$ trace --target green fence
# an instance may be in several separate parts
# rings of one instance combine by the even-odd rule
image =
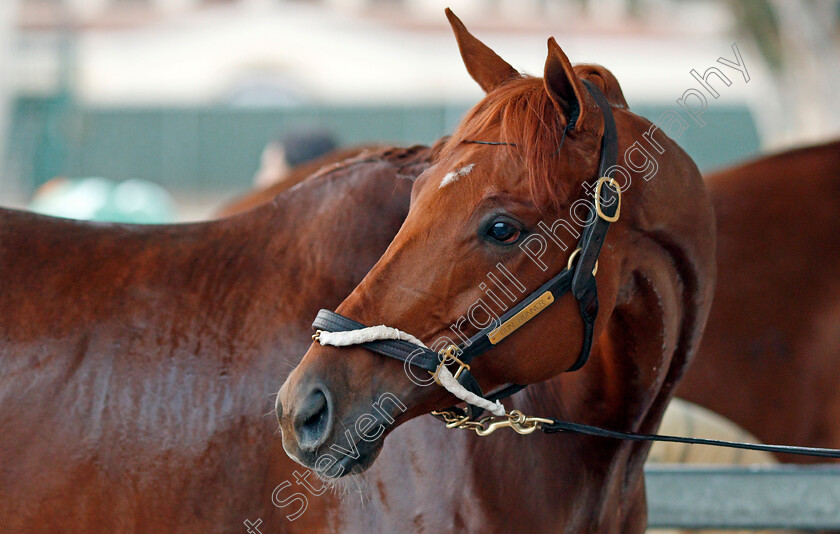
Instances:
[[[268,140],[291,128],[316,125],[334,131],[342,143],[386,142],[401,145],[430,142],[452,131],[467,107],[442,105],[343,107],[334,106],[258,109],[213,107],[179,108],[150,107],[120,108],[84,107],[57,99],[21,99],[15,106],[7,156],[7,167],[21,180],[24,190],[31,190],[54,176],[102,176],[120,180],[133,177],[155,181],[170,189],[215,191],[247,188],[257,166],[262,148]],[[747,108],[712,105],[703,117],[707,125],[690,127],[680,139],[680,144],[690,153],[701,168],[720,166],[757,152],[759,144],[756,128]],[[634,111],[653,119],[676,105],[648,106],[635,106]]]

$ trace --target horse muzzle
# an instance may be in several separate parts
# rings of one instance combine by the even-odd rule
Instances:
[[[372,464],[381,449],[386,431],[394,420],[388,412],[376,410],[377,406],[354,402],[352,398],[337,398],[328,386],[319,378],[299,367],[289,377],[279,391],[275,407],[282,434],[284,450],[293,460],[327,478],[335,478],[365,470]]]

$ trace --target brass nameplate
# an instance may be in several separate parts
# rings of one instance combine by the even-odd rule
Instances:
[[[494,345],[498,343],[529,321],[555,301],[553,295],[550,291],[547,291],[534,301],[505,322],[492,332],[488,336],[489,341]]]

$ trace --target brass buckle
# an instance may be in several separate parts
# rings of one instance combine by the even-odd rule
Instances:
[[[577,256],[581,252],[582,248],[578,247],[572,253],[569,257],[567,264],[567,270],[572,270],[573,263]],[[598,260],[596,260],[596,263],[593,269],[592,274],[594,276],[596,275],[598,268]]]
[[[441,367],[446,366],[449,362],[455,363],[459,366],[453,375],[456,381],[462,373],[464,369],[470,370],[470,366],[459,359],[456,355],[459,349],[454,345],[450,345],[438,353],[441,358],[439,365],[434,372],[428,371],[439,385],[441,385],[438,377]]]
[[[321,330],[316,330],[316,331],[312,336],[312,340],[319,343],[320,341],[320,335],[324,332]]]
[[[608,222],[615,222],[619,219],[621,204],[621,189],[614,178],[605,176],[599,178],[596,183],[595,194],[595,201],[594,203],[597,215],[604,220]],[[617,205],[615,213],[613,216],[607,216],[601,207],[600,198],[601,189],[605,183],[609,183],[610,186],[614,188],[617,194]]]

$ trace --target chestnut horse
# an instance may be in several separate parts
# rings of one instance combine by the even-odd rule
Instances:
[[[294,472],[303,472],[281,452],[269,398],[309,344],[309,319],[325,301],[335,305],[357,284],[390,242],[407,213],[410,180],[428,166],[429,149],[385,150],[328,170],[271,203],[242,216],[207,223],[166,226],[137,226],[74,221],[0,209],[0,305],[5,311],[0,318],[0,520],[2,532],[240,532],[246,519],[266,521],[288,532],[311,532],[322,522],[318,509],[335,500],[331,493],[312,500],[307,514],[290,523],[286,517],[295,510],[294,489],[284,487],[272,504],[274,489],[285,482],[300,490]]]
[[[555,41],[549,38],[544,78],[524,77],[474,37],[448,11],[467,69],[488,94],[467,116],[425,173],[414,184],[408,217],[384,255],[338,309],[339,314],[368,325],[386,324],[402,331],[375,328],[364,332],[410,333],[434,348],[452,344],[453,331],[465,336],[479,331],[475,313],[481,304],[482,320],[493,314],[484,280],[500,268],[517,280],[508,291],[532,292],[553,275],[572,269],[571,247],[561,241],[602,228],[600,220],[571,212],[598,178],[599,159],[607,152],[607,120],[614,115],[620,155],[653,127],[627,109],[617,82],[607,70],[592,66],[579,76]],[[535,385],[510,401],[525,411],[623,430],[653,432],[698,344],[711,302],[714,280],[714,216],[699,172],[690,158],[672,141],[660,135],[659,176],[647,182],[639,172],[624,178],[620,214],[603,243],[597,269],[599,309],[590,361],[575,373],[563,373],[578,362],[585,339],[581,308],[568,293],[504,339],[504,344],[472,366],[472,374],[486,391],[511,383]],[[512,532],[529,523],[529,530],[585,532],[643,532],[647,520],[642,465],[650,445],[572,435],[520,437],[520,456],[511,456],[504,437],[458,439],[454,432],[448,439],[429,432],[427,439],[399,449],[401,458],[372,473],[386,515],[330,515],[342,525],[362,523],[353,530],[398,531],[453,531]],[[407,377],[403,365],[360,347],[339,348],[314,344],[280,390],[277,411],[286,452],[303,465],[328,476],[368,469],[383,449],[384,437],[405,421],[459,401],[441,387],[420,385]],[[519,246],[539,234],[544,246],[556,239],[556,247],[536,261]],[[595,259],[584,250],[574,274],[594,284]],[[470,496],[462,501],[441,503],[440,494],[454,487]],[[568,228],[543,234],[542,222],[562,221]],[[450,475],[450,457],[467,464]],[[612,110],[600,106],[601,92],[609,98]],[[446,381],[446,372],[438,368],[438,379]]]
[[[766,443],[787,443],[819,447],[840,447],[840,230],[840,140],[825,144],[784,152],[711,174],[706,179],[717,217],[718,280],[713,305],[699,353],[676,393],[681,397],[711,409],[745,428]],[[786,455],[784,461],[811,462],[827,460]]]

